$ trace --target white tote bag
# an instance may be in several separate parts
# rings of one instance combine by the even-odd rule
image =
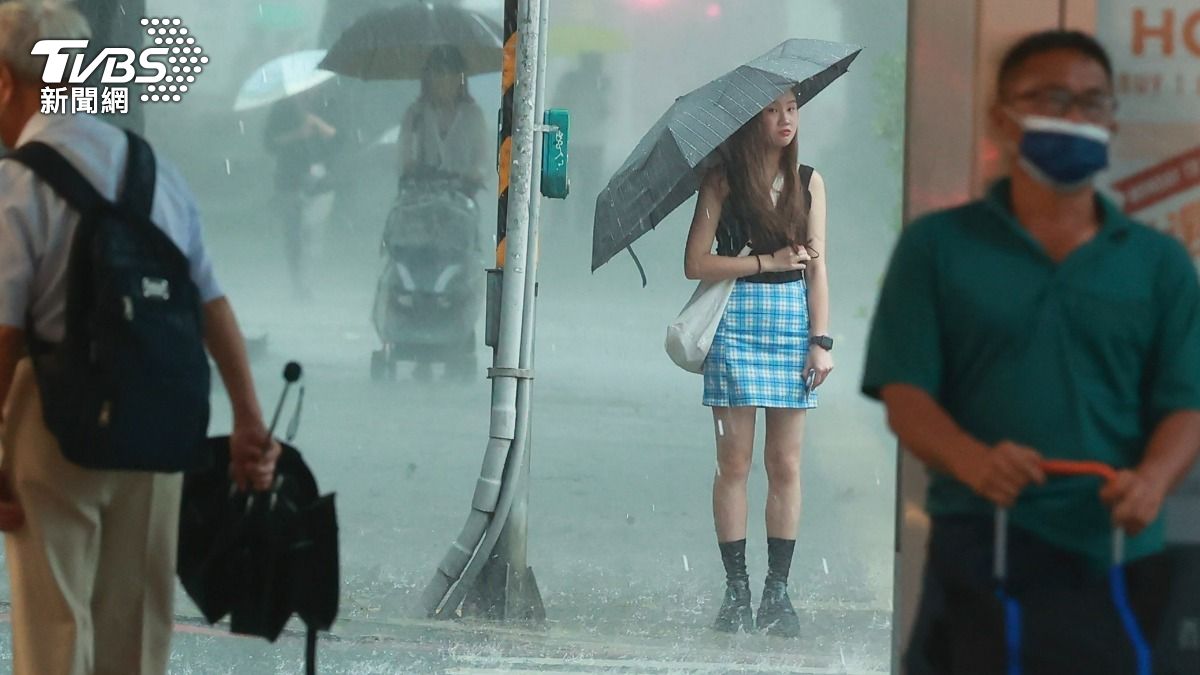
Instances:
[[[692,373],[702,373],[704,363],[736,282],[735,278],[716,281],[701,281],[693,294],[675,319],[668,326],[664,347],[671,360],[681,368]],[[745,255],[749,250],[748,246],[742,250],[741,255]]]

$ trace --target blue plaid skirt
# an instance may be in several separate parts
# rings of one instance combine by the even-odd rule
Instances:
[[[803,373],[809,347],[809,316],[805,280],[775,284],[738,281],[735,285],[704,365],[704,405],[716,407],[815,408],[818,402],[817,392],[806,389]]]

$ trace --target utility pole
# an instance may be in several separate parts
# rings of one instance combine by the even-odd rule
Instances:
[[[545,127],[540,123],[543,101],[547,0],[505,0],[505,28],[504,99],[501,112],[499,160],[499,218],[497,234],[497,268],[488,271],[488,344],[494,347],[494,366],[488,370],[492,385],[492,407],[489,440],[467,523],[441,562],[422,598],[421,609],[426,616],[450,618],[461,614],[499,620],[540,622],[545,616],[539,591],[526,557],[527,510],[536,287],[540,171],[534,169]]]

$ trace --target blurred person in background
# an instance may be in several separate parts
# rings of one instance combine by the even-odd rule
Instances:
[[[472,197],[482,189],[490,155],[488,128],[482,109],[470,94],[464,58],[458,49],[446,44],[431,51],[421,81],[419,98],[405,111],[401,127],[400,148],[400,180],[420,180],[429,176],[446,177],[460,181],[464,193]]]
[[[904,230],[891,259],[874,316],[862,386],[865,395],[884,401],[890,426],[902,444],[933,472],[927,505],[932,521],[921,603],[904,664],[909,674],[994,672],[963,632],[975,630],[971,619],[950,613],[950,601],[965,597],[993,598],[994,513],[1008,508],[1007,588],[1052,594],[1103,577],[1113,558],[1112,527],[1126,531],[1126,560],[1141,559],[1164,549],[1163,499],[1188,470],[1200,449],[1200,286],[1193,263],[1177,240],[1131,220],[1095,188],[1095,176],[1107,166],[1108,141],[1116,129],[1112,66],[1104,48],[1091,37],[1080,32],[1052,31],[1031,35],[1012,47],[1001,63],[991,118],[1010,162],[1010,175],[994,184],[983,199],[918,219]],[[1118,621],[1078,612],[1044,639],[1057,647],[1038,658],[1063,658],[1061,672],[1122,672],[1113,651],[1131,644]],[[1042,459],[1091,460],[1118,468],[1118,480],[1100,489],[1088,478],[1046,480]],[[1162,581],[1130,572],[1130,595],[1162,593]],[[1002,651],[1002,621],[997,626],[996,649]]]
[[[786,589],[801,511],[800,476],[801,452],[807,410],[818,407],[817,390],[833,369],[832,340],[828,335],[829,309],[828,279],[825,264],[825,186],[820,174],[798,162],[798,104],[791,91],[777,99],[737,131],[723,146],[723,163],[709,172],[702,184],[685,252],[685,277],[702,280],[737,279],[704,365],[704,405],[712,408],[716,432],[717,468],[712,491],[715,529],[726,576],[726,591],[713,628],[722,632],[765,630],[770,636],[797,637],[801,627]],[[757,408],[766,408],[766,436],[764,458],[768,481],[766,515],[768,570],[757,615],[753,614],[746,562],[747,481],[752,462]],[[739,255],[749,245],[750,255]]]
[[[315,221],[328,217],[328,203],[332,198],[332,180],[328,164],[339,140],[338,130],[318,113],[323,97],[322,86],[275,102],[270,109],[265,128],[265,147],[276,159],[275,186],[275,205],[282,225],[286,261],[294,297],[305,302],[313,296],[307,269]]]

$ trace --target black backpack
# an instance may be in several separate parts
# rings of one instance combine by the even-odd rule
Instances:
[[[56,438],[66,459],[89,469],[136,470],[175,472],[205,465],[204,443],[209,417],[210,372],[203,342],[202,305],[185,255],[150,219],[156,180],[156,161],[150,146],[141,137],[126,131],[129,150],[123,190],[116,204],[106,200],[64,157],[48,145],[36,142],[26,143],[7,156],[27,166],[81,215],[72,240],[67,273],[65,333],[62,343],[50,344],[36,338],[31,321],[27,327],[27,343],[40,389],[46,426]]]

